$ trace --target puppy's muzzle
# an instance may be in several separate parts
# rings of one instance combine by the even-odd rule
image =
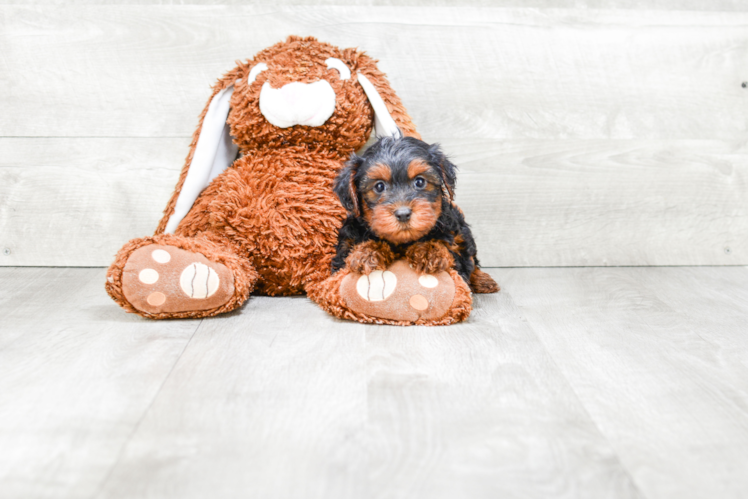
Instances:
[[[334,112],[336,101],[336,95],[331,85],[325,80],[320,80],[310,84],[294,82],[285,85],[279,89],[273,89],[267,81],[263,84],[260,94],[259,104],[260,110],[269,123],[280,128],[288,128],[295,125],[320,126],[326,122]]]

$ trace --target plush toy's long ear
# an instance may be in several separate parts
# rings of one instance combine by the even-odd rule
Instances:
[[[233,143],[230,133],[230,128],[226,121],[229,113],[231,97],[234,89],[232,84],[215,93],[203,113],[201,124],[193,139],[193,148],[181,175],[180,180],[156,232],[157,233],[173,233],[192,207],[198,196],[212,180],[232,164],[237,157],[238,147]]]
[[[375,112],[375,135],[380,136],[395,136],[399,132],[403,135],[421,139],[411,119],[399,98],[391,87],[385,75],[376,66],[376,61],[363,53],[358,60],[358,81],[362,86]]]
[[[359,73],[357,77],[358,81],[362,86],[366,94],[368,99],[374,110],[375,123],[374,124],[374,130],[376,137],[383,137],[387,136],[394,137],[402,137],[402,133],[387,109],[386,105],[374,86],[363,74]]]

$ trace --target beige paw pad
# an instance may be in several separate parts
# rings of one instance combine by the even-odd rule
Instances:
[[[141,282],[147,284],[152,284],[157,282],[159,277],[158,272],[153,269],[148,268],[141,270],[138,277]]]
[[[152,252],[151,256],[153,260],[161,264],[168,263],[171,259],[171,255],[166,251],[161,249],[157,249]]]
[[[122,291],[128,302],[138,310],[150,313],[176,313],[214,309],[224,304],[230,300],[235,292],[233,274],[225,265],[211,261],[200,253],[188,251],[174,246],[151,244],[135,250],[128,259],[122,273]]]
[[[378,270],[368,275],[349,274],[342,279],[340,286],[340,293],[345,303],[352,311],[362,313],[372,317],[403,321],[429,320],[443,317],[448,311],[455,297],[455,282],[447,272],[420,275],[404,260],[397,260],[385,271]]]
[[[357,282],[356,289],[358,294],[364,299],[371,302],[382,301],[389,297],[394,291],[397,285],[397,277],[391,271],[385,271],[377,270],[367,275],[361,275]]]
[[[424,311],[429,307],[428,301],[423,295],[417,294],[411,297],[409,301],[410,305],[415,309],[419,311]]]
[[[429,288],[434,288],[439,285],[439,281],[436,276],[429,274],[423,274],[418,279],[419,283],[424,287]]]
[[[180,285],[185,294],[190,298],[203,299],[212,296],[218,288],[220,283],[220,279],[215,271],[210,267],[199,262],[193,262],[182,271],[180,278]]]
[[[154,292],[147,297],[147,301],[149,305],[156,306],[160,306],[166,301],[166,297],[163,293],[159,292]]]

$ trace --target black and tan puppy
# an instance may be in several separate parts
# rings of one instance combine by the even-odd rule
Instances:
[[[393,138],[387,137],[379,140],[361,156],[353,154],[335,181],[334,191],[348,212],[348,216],[339,232],[336,254],[332,262],[333,273],[346,266],[352,271],[361,274],[368,274],[377,269],[385,269],[396,259],[404,257],[417,272],[433,274],[452,268],[469,284],[474,293],[492,293],[500,290],[495,281],[479,269],[474,239],[461,211],[452,201],[456,179],[456,168],[442,152],[437,144],[431,145],[411,137]]]

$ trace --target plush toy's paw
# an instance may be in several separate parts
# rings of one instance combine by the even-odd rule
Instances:
[[[353,272],[361,274],[369,274],[377,270],[384,270],[394,261],[394,255],[390,247],[387,243],[370,240],[356,245],[346,259],[346,266]]]
[[[340,283],[339,293],[346,307],[356,315],[359,321],[372,322],[377,323],[376,318],[394,321],[398,324],[450,324],[465,319],[469,313],[471,300],[468,287],[458,275],[443,271],[433,274],[423,274],[416,271],[404,260],[397,260],[385,271],[378,270],[368,274],[348,273]]]
[[[150,244],[137,249],[129,257],[122,272],[122,291],[128,302],[137,309],[150,314],[169,313],[178,313],[214,309],[228,302],[235,293],[233,273],[223,264],[212,262],[200,253],[192,252],[168,245]]]
[[[411,244],[406,251],[405,256],[411,267],[419,274],[434,274],[451,269],[454,265],[454,259],[450,252],[443,243],[434,241],[428,241]]]

